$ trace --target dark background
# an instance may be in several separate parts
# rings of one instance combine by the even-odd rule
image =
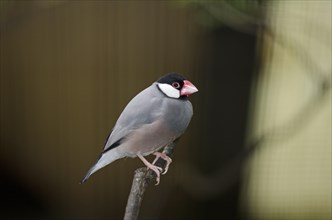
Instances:
[[[200,91],[190,97],[194,110],[194,116],[188,129],[176,146],[172,164],[167,175],[162,176],[160,187],[151,186],[145,195],[139,219],[246,219],[239,207],[241,197],[243,165],[248,154],[246,142],[252,86],[261,66],[259,24],[240,24],[230,18],[223,23],[208,15],[202,6],[181,2],[151,1],[13,1],[4,1],[1,6],[0,26],[1,108],[0,187],[1,195],[0,218],[5,219],[122,219],[131,185],[134,170],[144,165],[139,159],[123,159],[115,162],[98,172],[84,185],[77,184],[90,166],[94,163],[103,147],[104,141],[122,110],[132,97],[164,74],[175,71],[185,75]],[[241,10],[248,5],[234,5]],[[253,7],[261,1],[252,1]],[[215,176],[221,177],[213,181]]]

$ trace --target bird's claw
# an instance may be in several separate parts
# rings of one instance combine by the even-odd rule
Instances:
[[[161,158],[166,161],[166,165],[164,170],[161,174],[163,175],[166,174],[169,168],[169,166],[172,162],[172,159],[164,153],[158,152],[154,152],[156,153],[152,153],[157,157],[154,160],[152,164],[155,164],[158,159]]]
[[[163,169],[162,168],[150,163],[150,162],[147,161],[143,156],[139,155],[138,156],[143,162],[147,167],[149,169],[150,169],[156,173],[156,184],[154,185],[159,185],[160,181],[160,173],[161,173]]]
[[[150,165],[146,167],[149,169],[150,169],[155,172],[157,176],[156,177],[156,184],[154,185],[159,185],[160,181],[160,174],[162,170],[162,168],[154,165],[152,163],[150,167]]]

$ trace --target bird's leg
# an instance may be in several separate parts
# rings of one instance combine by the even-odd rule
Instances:
[[[152,164],[155,164],[158,159],[161,158],[166,161],[166,164],[164,172],[162,173],[163,175],[167,173],[169,166],[172,162],[172,159],[169,157],[164,153],[158,152],[154,152],[156,153],[153,153],[156,157],[153,162]]]
[[[137,155],[147,167],[155,172],[157,176],[156,179],[157,183],[154,185],[158,185],[160,182],[160,174],[162,170],[163,169],[159,167],[152,164],[145,159],[142,155],[139,154]]]

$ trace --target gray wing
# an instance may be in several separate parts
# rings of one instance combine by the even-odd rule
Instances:
[[[162,102],[162,96],[160,96],[159,92],[155,84],[153,84],[141,92],[134,97],[127,105],[119,117],[112,131],[107,140],[104,148],[104,152],[105,152],[114,148],[121,144],[121,143],[130,133],[146,124],[150,124],[159,117],[161,113],[160,110]]]

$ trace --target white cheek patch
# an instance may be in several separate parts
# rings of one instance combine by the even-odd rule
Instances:
[[[165,83],[165,84],[163,83],[159,83],[157,84],[160,90],[167,96],[171,98],[179,98],[180,96],[180,91],[176,89],[170,85]]]

